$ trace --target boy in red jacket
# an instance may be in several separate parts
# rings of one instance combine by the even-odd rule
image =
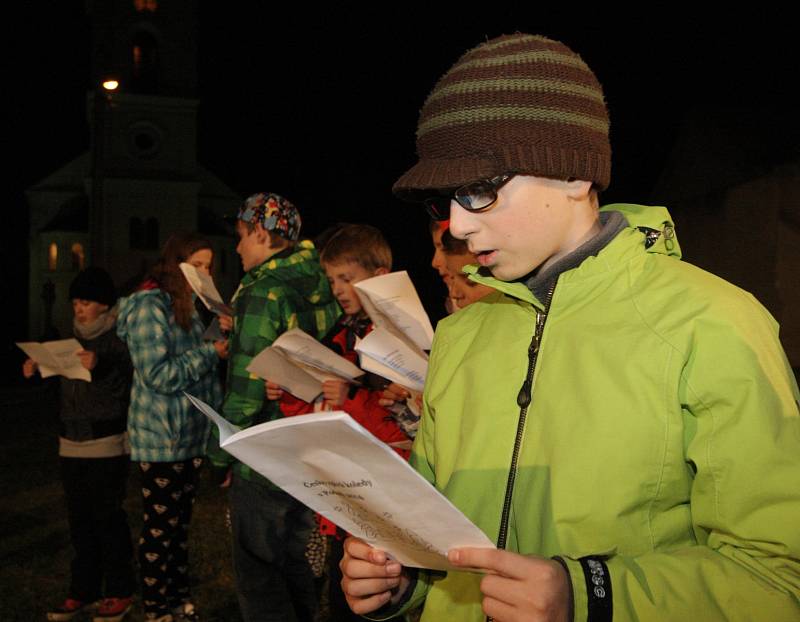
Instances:
[[[358,356],[355,350],[356,339],[365,337],[374,327],[362,306],[354,285],[363,280],[390,272],[392,261],[391,249],[379,230],[369,225],[346,224],[332,235],[321,251],[320,260],[328,278],[333,294],[344,311],[329,333],[323,338],[322,343],[345,358],[358,365]],[[395,449],[407,460],[415,422],[406,417],[396,417],[379,403],[387,381],[368,373],[360,386],[336,379],[323,382],[323,408],[344,411],[379,439],[387,444],[404,443]],[[344,532],[320,516],[322,533],[330,537],[329,568],[331,619],[339,620],[362,619],[351,612],[344,599],[340,585],[341,573],[337,564],[342,555],[342,540]],[[287,417],[315,411],[315,406],[283,392],[277,384],[267,381],[266,392],[268,399],[279,399],[282,412]]]

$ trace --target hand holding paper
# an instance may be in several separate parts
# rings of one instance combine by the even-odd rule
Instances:
[[[190,401],[220,426],[220,446],[302,502],[344,529],[376,547],[386,551],[402,565],[446,570],[452,568],[446,557],[449,549],[460,547],[495,548],[491,541],[452,504],[391,449],[343,412],[327,412],[296,416],[257,425],[239,432],[201,401],[189,395]]]
[[[40,343],[36,342],[19,342],[15,344],[37,363],[42,378],[58,375],[73,379],[78,379],[91,382],[91,375],[90,370],[83,366],[77,352],[82,352],[83,348],[76,338],[59,340]]]
[[[331,379],[342,379],[348,382],[355,382],[355,379],[363,374],[362,370],[320,343],[312,337],[299,329],[293,329],[283,334],[270,346],[254,357],[247,369],[251,373],[275,383],[292,394],[306,402],[313,402],[323,391],[323,381]]]

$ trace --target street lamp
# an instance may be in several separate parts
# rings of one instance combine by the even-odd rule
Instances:
[[[112,105],[112,95],[119,87],[119,82],[114,76],[107,76],[94,88],[93,105],[93,127],[92,172],[92,201],[90,217],[90,237],[92,264],[106,267],[109,259],[106,247],[103,204],[105,163],[104,159],[107,128],[107,114],[110,110]]]

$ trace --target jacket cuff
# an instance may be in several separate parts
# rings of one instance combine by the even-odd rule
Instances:
[[[612,622],[613,614],[613,605],[611,581],[611,576],[603,556],[587,556],[576,559],[562,558],[569,571],[573,590],[574,620],[587,620],[587,622]]]

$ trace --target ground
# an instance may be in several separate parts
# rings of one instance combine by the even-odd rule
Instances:
[[[58,475],[56,420],[57,395],[45,382],[28,386],[0,387],[0,423],[4,432],[0,438],[0,596],[0,619],[4,622],[27,622],[46,619],[46,610],[63,599],[67,588],[71,552],[63,493]],[[236,599],[230,556],[230,544],[226,519],[227,498],[225,493],[210,484],[207,470],[202,476],[190,534],[191,573],[195,603],[205,622],[236,622],[240,620]],[[137,469],[131,469],[126,506],[135,543],[141,524],[141,508]],[[141,604],[138,599],[130,620],[142,620]]]

